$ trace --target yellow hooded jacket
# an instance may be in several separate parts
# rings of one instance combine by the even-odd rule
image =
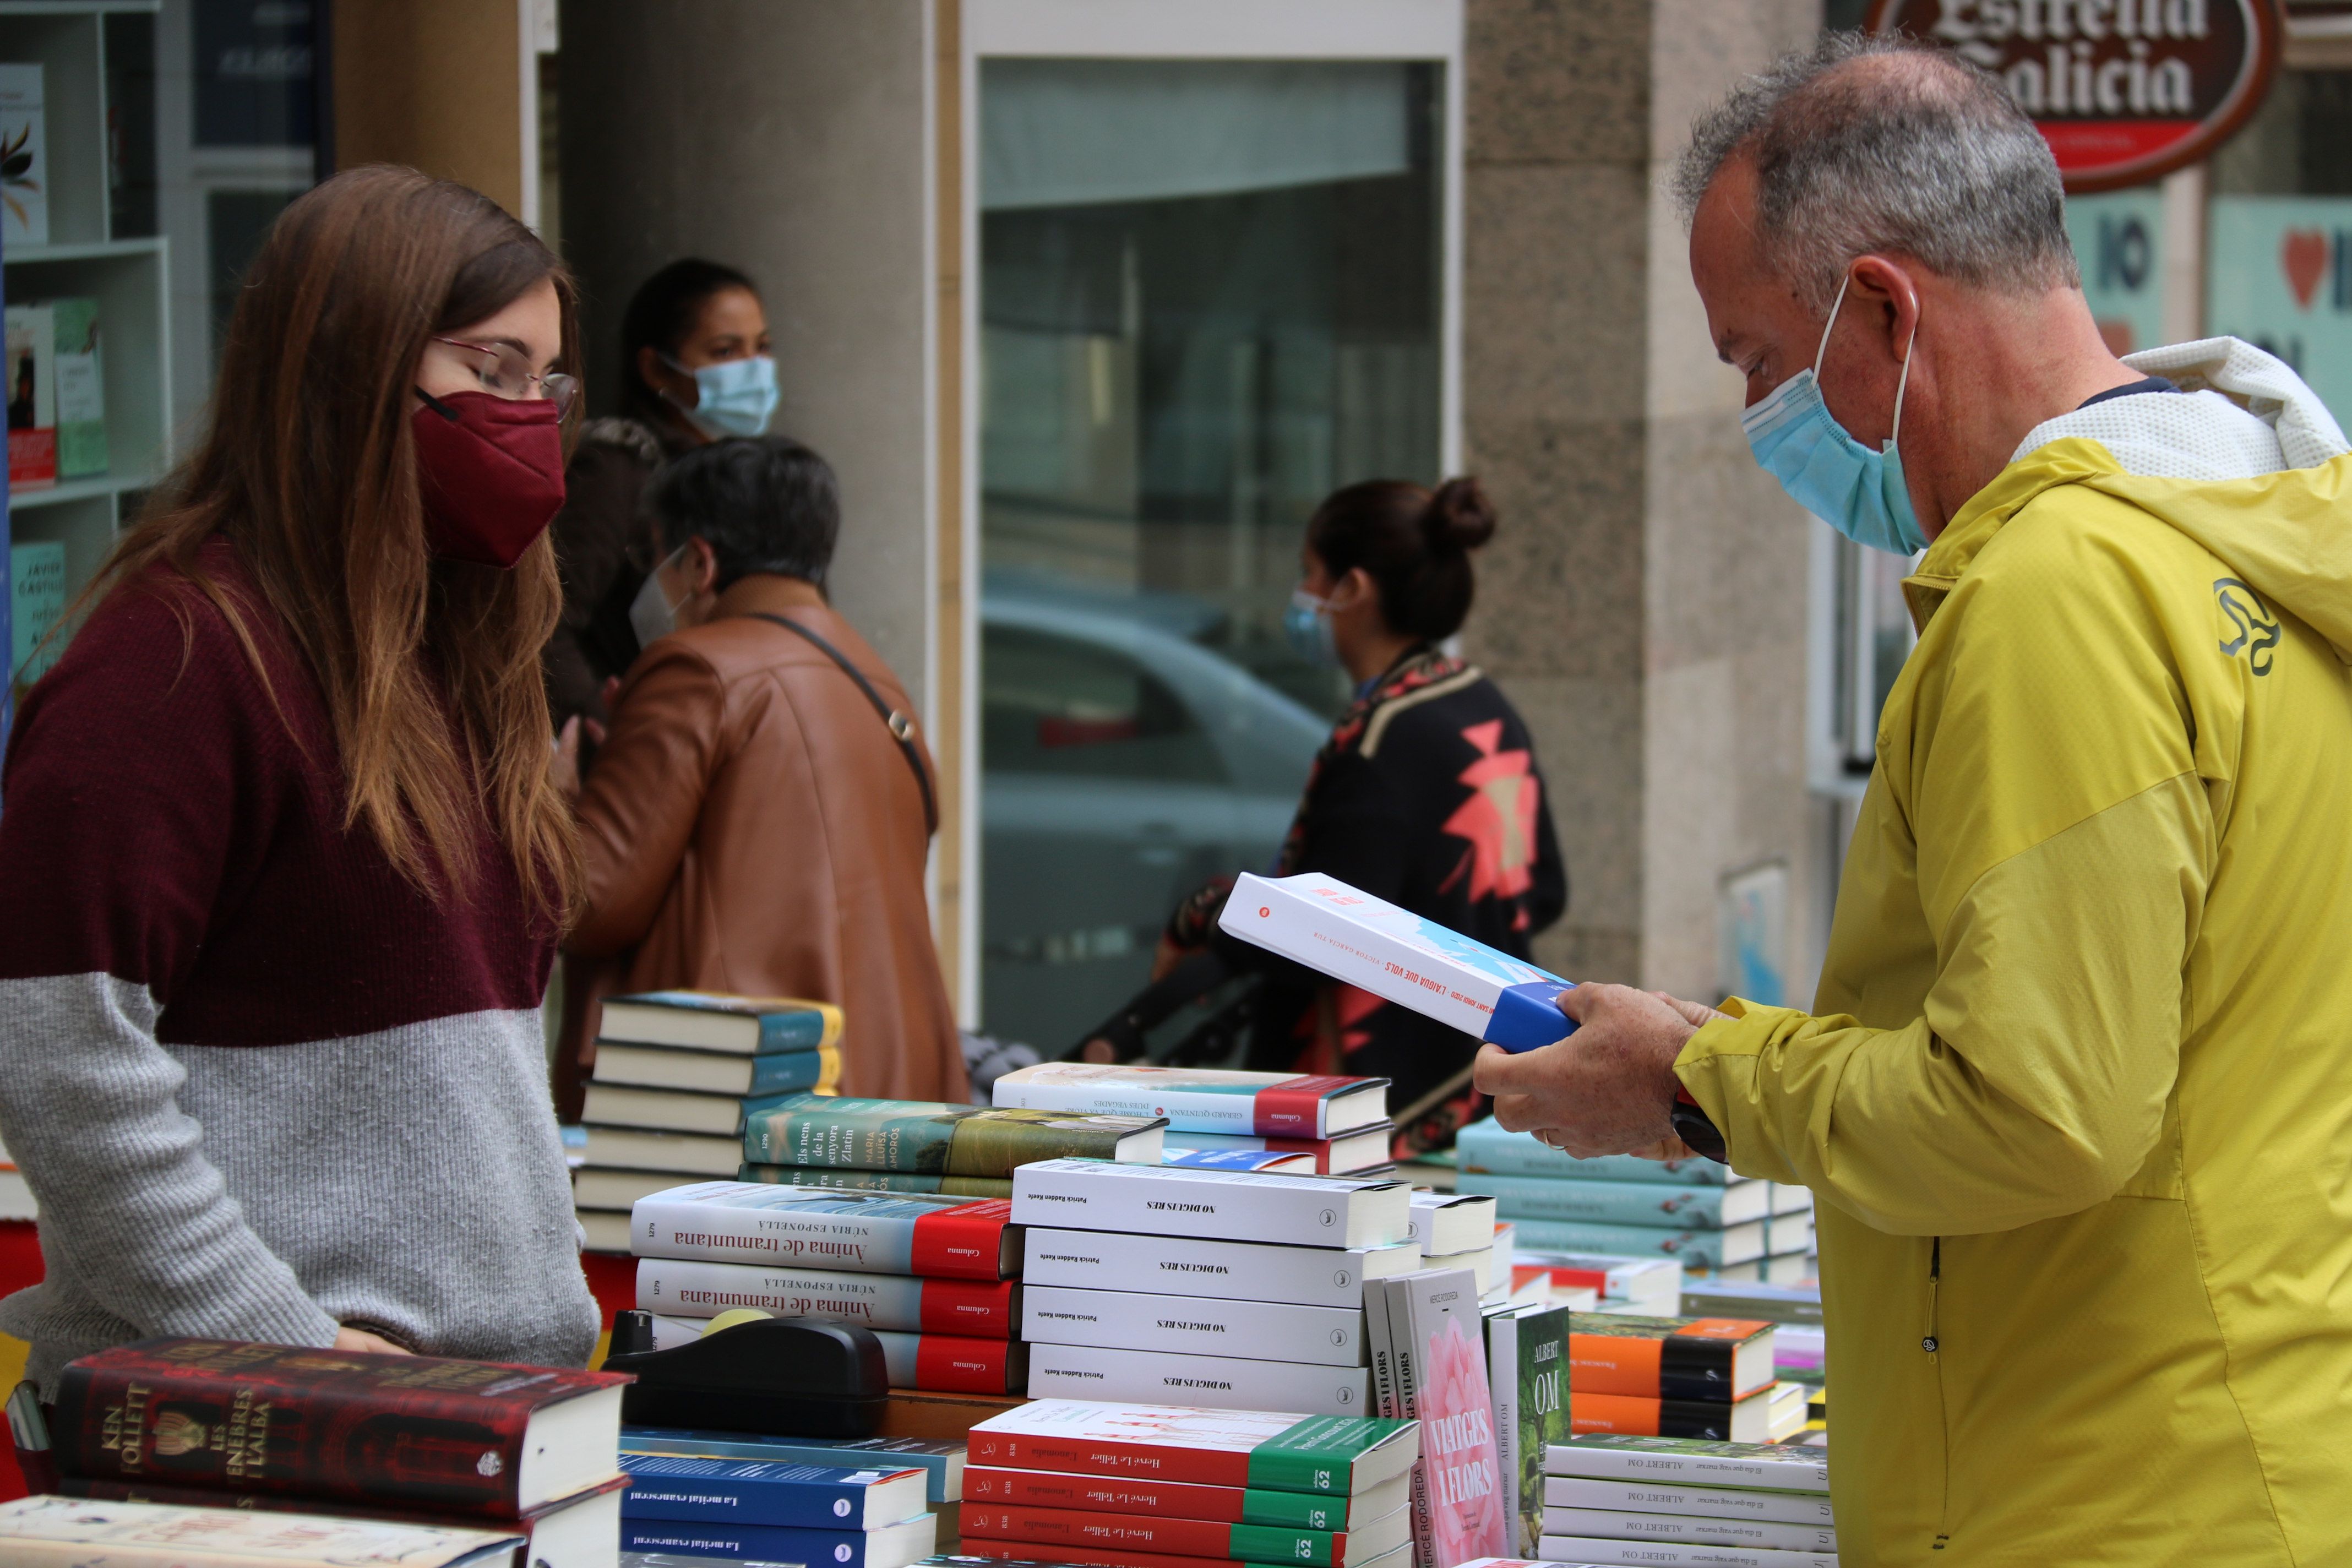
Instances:
[[[1883,710],[1875,769],[1852,843],[1814,1015],[1733,1002],[1685,1047],[1676,1072],[1724,1134],[1736,1170],[1814,1190],[1835,1420],[1832,1479],[1842,1563],[1881,1564],[2352,1565],[2352,458],[2220,482],[2127,474],[2108,445],[2074,436],[2036,443],[1950,521],[1906,585],[1921,637]],[[2200,349],[2294,380],[2266,355],[2221,339],[2172,352],[2176,373]],[[2116,400],[2179,422],[2192,400],[2152,393]],[[2301,410],[2323,453],[2345,445],[2315,402]],[[2284,433],[2297,411],[2247,399]]]

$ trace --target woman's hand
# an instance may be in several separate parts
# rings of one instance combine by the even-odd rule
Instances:
[[[373,1332],[348,1326],[339,1328],[332,1348],[348,1352],[378,1354],[414,1355],[414,1352]]]

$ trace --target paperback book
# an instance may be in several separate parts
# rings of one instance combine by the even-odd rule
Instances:
[[[1164,1118],[1171,1132],[1247,1134],[1301,1140],[1327,1140],[1387,1121],[1387,1079],[1307,1076],[1220,1069],[1050,1062],[1016,1069],[996,1079],[992,1091],[994,1104],[1062,1111]]]
[[[1227,1559],[1250,1563],[1309,1564],[1316,1568],[1355,1568],[1403,1544],[1408,1538],[1407,1513],[1402,1510],[1348,1532],[1331,1532],[1146,1514],[992,1504],[967,1500],[960,1524],[964,1539],[1009,1541],[1034,1546]]]
[[[1314,1174],[1313,1156],[1257,1150],[1193,1150],[1172,1145],[1163,1145],[1161,1164],[1176,1168],[1247,1172],[1270,1174]]]
[[[618,1446],[622,1454],[656,1454],[887,1469],[918,1468],[925,1473],[928,1502],[934,1505],[961,1500],[967,1446],[961,1442],[895,1437],[835,1440],[800,1436],[787,1437],[625,1425]]]
[[[1465,1173],[1460,1176],[1455,1192],[1493,1196],[1501,1215],[1515,1221],[1563,1221],[1691,1229],[1718,1228],[1769,1217],[1772,1184],[1765,1183],[1679,1186],[1667,1184]]]
[[[600,1039],[751,1055],[785,1051],[814,1051],[838,1045],[842,1028],[842,1011],[832,1004],[797,999],[746,996],[681,988],[613,997],[603,1002]]]
[[[45,246],[49,242],[48,179],[46,160],[48,139],[47,132],[44,66],[38,63],[0,64],[0,244],[9,248]]]
[[[1829,1485],[1827,1455],[1822,1450],[1792,1447],[1691,1440],[1627,1434],[1578,1435],[1548,1449],[1544,1464],[1547,1475],[1673,1483],[1696,1487],[1744,1488],[1827,1493]]]
[[[1297,1138],[1242,1133],[1219,1133],[1171,1129],[1171,1140],[1196,1150],[1244,1149],[1310,1155],[1315,1161],[1314,1174],[1359,1174],[1391,1164],[1391,1142],[1394,1131],[1392,1123],[1381,1121],[1327,1139]]]
[[[1508,1549],[1516,1531],[1504,1506],[1493,1420],[1493,1400],[1483,1352],[1483,1329],[1475,1281],[1465,1270],[1424,1270],[1383,1283],[1398,1400],[1403,1417],[1422,1422],[1424,1448],[1412,1501],[1417,1554],[1432,1568]]]
[[[1698,1545],[1727,1545],[1745,1548],[1832,1553],[1837,1549],[1834,1531],[1827,1526],[1705,1516],[1685,1516],[1643,1511],[1601,1510],[1575,1507],[1546,1507],[1545,1532],[1549,1535]]]
[[[1572,1426],[1577,1434],[1599,1433],[1699,1439],[1742,1444],[1765,1444],[1775,1440],[1777,1387],[1732,1403],[1706,1400],[1670,1400],[1578,1391],[1573,1397]],[[1801,1426],[1802,1400],[1798,1401],[1798,1426]]]
[[[662,1088],[709,1094],[754,1097],[805,1090],[829,1094],[837,1090],[841,1064],[838,1047],[747,1055],[600,1040],[597,1047],[593,1084]]]
[[[742,1153],[749,1163],[1003,1178],[1028,1162],[1078,1157],[1158,1166],[1165,1123],[1160,1120],[914,1101],[811,1096],[793,1096],[747,1118]]]
[[[1490,1117],[1469,1124],[1458,1131],[1454,1152],[1457,1171],[1462,1178],[1474,1174],[1662,1184],[1679,1186],[1738,1184],[1747,1183],[1725,1165],[1699,1157],[1658,1162],[1626,1154],[1579,1160],[1539,1142],[1531,1133],[1507,1131]]]
[[[1420,1245],[1425,1255],[1439,1256],[1493,1247],[1498,1209],[1492,1197],[1415,1191],[1411,1194],[1411,1238]]]
[[[1011,1338],[1019,1313],[1020,1282],[938,1279],[645,1258],[637,1268],[636,1307],[656,1314],[709,1319],[736,1308],[757,1308],[781,1316],[817,1318],[874,1329],[998,1339]]]
[[[1612,1394],[1666,1400],[1705,1400],[1728,1404],[1768,1388],[1774,1380],[1774,1324],[1761,1321],[1716,1318],[1685,1319],[1589,1313],[1573,1316],[1570,1335],[1571,1384],[1579,1394]]]
[[[605,1169],[646,1171],[721,1179],[734,1175],[741,1163],[741,1139],[735,1137],[590,1125],[583,1128],[585,1163]]]
[[[937,1543],[939,1515],[928,1512],[867,1531],[824,1528],[759,1527],[719,1521],[698,1521],[625,1517],[620,1543],[624,1552],[660,1552],[793,1564],[830,1563],[839,1568],[905,1568],[929,1553]]]
[[[585,1122],[601,1127],[625,1127],[732,1138],[740,1137],[751,1115],[801,1097],[803,1089],[749,1097],[714,1094],[695,1090],[633,1086],[593,1080],[586,1088],[583,1114]]]
[[[1024,1164],[1014,1173],[1013,1220],[1024,1225],[1346,1248],[1387,1246],[1410,1239],[1409,1188],[1399,1182],[1302,1176],[1271,1176],[1064,1159]]]
[[[1205,1485],[1139,1477],[1085,1475],[974,1466],[965,1472],[971,1499],[1009,1505],[1104,1512],[1157,1514],[1178,1518],[1340,1532],[1403,1510],[1409,1498],[1405,1476],[1400,1476],[1356,1497],[1336,1497],[1273,1489]]]
[[[1667,1485],[1646,1481],[1556,1476],[1543,1479],[1539,1492],[1544,1506],[1746,1520],[1829,1528],[1833,1524],[1830,1500],[1825,1493],[1810,1491],[1774,1491],[1718,1486]]]
[[[1690,1268],[1714,1269],[1766,1257],[1766,1221],[1759,1220],[1725,1228],[1673,1228],[1546,1220],[1515,1220],[1521,1251],[1600,1253],[1621,1257],[1657,1257],[1670,1258]]]
[[[524,1542],[515,1532],[444,1525],[420,1525],[233,1508],[186,1508],[151,1503],[99,1501],[43,1494],[0,1503],[0,1556],[21,1568],[221,1568],[266,1563],[289,1568],[326,1568],[362,1563],[370,1568],[506,1568]]]
[[[970,1431],[971,1465],[1094,1476],[1139,1477],[1197,1484],[1347,1498],[1360,1497],[1408,1473],[1420,1454],[1420,1429],[1415,1423],[1351,1417],[1324,1417],[1271,1411],[1045,1398],[976,1424]]]
[[[1047,1285],[1097,1292],[1142,1288],[1164,1295],[1297,1304],[1301,1306],[1359,1310],[1365,1304],[1367,1281],[1386,1279],[1421,1268],[1421,1252],[1412,1243],[1343,1249],[1035,1226],[1024,1232],[1024,1279],[1030,1289]]]
[[[1495,1403],[1498,1473],[1505,1509],[1511,1521],[1509,1551],[1534,1552],[1542,1532],[1542,1510],[1550,1500],[1546,1492],[1545,1458],[1552,1445],[1568,1441],[1572,1434],[1569,1352],[1571,1315],[1566,1307],[1536,1306],[1504,1309],[1486,1315],[1489,1371]]]
[[[1349,1368],[1366,1364],[1361,1310],[1181,1295],[1169,1295],[1043,1285],[1025,1281],[1020,1331],[1024,1341],[1198,1355],[1224,1355],[1272,1361],[1313,1363]]]
[[[1835,1552],[1810,1552],[1717,1543],[1638,1542],[1603,1538],[1547,1535],[1542,1540],[1542,1556],[1548,1563],[1587,1564],[1638,1564],[1640,1568],[1840,1568]]]
[[[631,1454],[622,1456],[621,1466],[630,1478],[625,1510],[628,1518],[736,1522],[742,1524],[867,1531],[922,1513],[926,1496],[923,1472],[910,1468],[887,1469],[692,1457]]]
[[[1106,1549],[1076,1545],[1061,1545],[1051,1548],[1053,1562],[1038,1568],[1254,1568],[1243,1560],[1223,1556],[1181,1555],[1128,1548]],[[965,1554],[977,1558],[987,1568],[1012,1568],[1034,1559],[1044,1549],[1029,1543],[971,1536],[962,1542]],[[1351,1564],[1351,1568],[1411,1568],[1412,1551],[1409,1543],[1377,1557]]]
[[[633,1207],[635,1249],[641,1257],[796,1265],[830,1270],[992,1280],[1020,1272],[1022,1234],[1010,1221],[1010,1202],[725,1182],[671,1187],[641,1199]]]
[[[1350,1417],[1370,1410],[1370,1386],[1365,1368],[1045,1342],[1030,1345],[1029,1391],[1036,1397],[1138,1403],[1166,1403],[1249,1409],[1269,1405],[1321,1415]]]

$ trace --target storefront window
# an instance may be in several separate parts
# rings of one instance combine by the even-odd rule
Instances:
[[[1264,867],[1278,843],[1345,679],[1289,648],[1280,631],[1308,514],[1330,489],[1363,478],[1436,479],[1440,437],[1437,68],[1402,63],[1010,59],[985,60],[981,70],[981,466],[982,564],[983,1016],[992,1031],[1059,1049],[1144,982],[1155,936],[1175,901],[1213,874]]]

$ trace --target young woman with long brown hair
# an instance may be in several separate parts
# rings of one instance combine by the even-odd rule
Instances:
[[[0,1302],[0,1328],[32,1342],[31,1373],[47,1384],[66,1360],[108,1344],[169,1332],[578,1365],[596,1336],[548,1095],[538,1005],[575,874],[568,812],[548,782],[549,724],[538,659],[561,601],[546,523],[559,505],[576,351],[571,279],[536,237],[478,193],[404,169],[370,168],[341,174],[291,204],[263,244],[228,326],[209,431],[155,509],[122,539],[87,597],[89,618],[25,702],[8,753],[0,853],[0,1129],[40,1202],[47,1281]]]

